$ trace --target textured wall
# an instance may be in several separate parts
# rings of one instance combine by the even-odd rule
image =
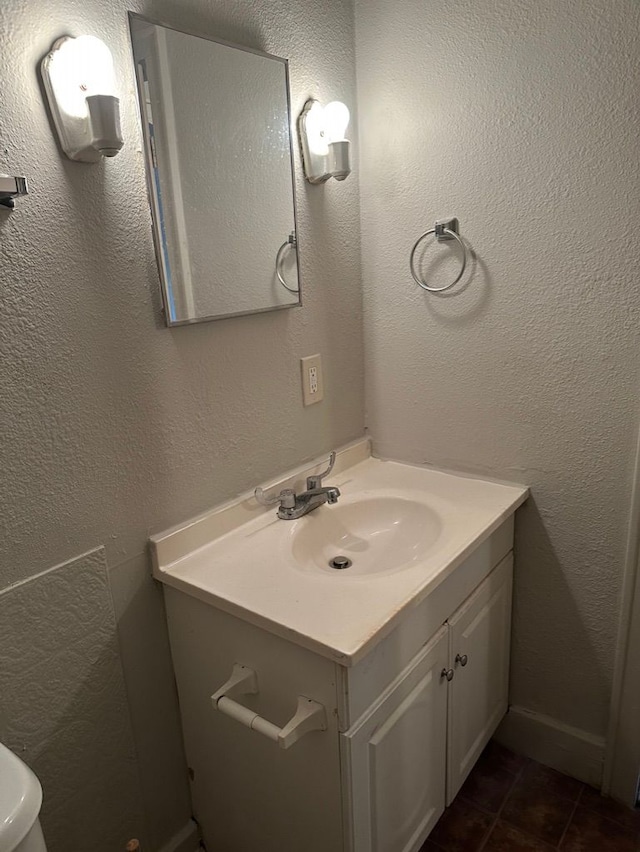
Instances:
[[[140,785],[120,659],[103,549],[97,549],[25,582],[0,592],[0,693],[2,697],[2,739],[31,765],[43,782],[44,796],[41,815],[49,849],[72,850],[90,849],[122,850],[127,839],[138,834],[142,824]]]
[[[294,115],[309,95],[355,101],[352,10],[344,0],[291,4],[286,0],[151,2],[48,0],[45,13],[37,0],[15,0],[0,5],[0,171],[27,175],[32,193],[10,214],[0,214],[0,331],[2,430],[0,449],[0,589],[103,544],[113,587],[150,849],[156,849],[189,817],[161,602],[149,578],[144,552],[148,535],[191,516],[285,469],[361,434],[363,427],[363,375],[357,178],[319,188],[304,186],[296,150],[303,308],[171,330],[162,324],[128,44],[127,9],[290,58]],[[36,66],[57,36],[85,32],[104,38],[124,73],[123,123],[127,146],[115,160],[96,165],[74,164],[59,154],[40,94]],[[301,404],[299,357],[320,351],[325,358],[325,401],[305,410]],[[42,618],[65,647],[54,626],[69,616],[54,600]],[[46,770],[45,795],[66,771],[61,763]],[[82,760],[77,775],[92,781],[91,760]],[[106,810],[117,825],[120,803],[115,796]],[[78,669],[71,693],[82,690],[84,674]],[[133,797],[130,814],[138,814],[142,804]],[[38,712],[46,713],[46,689]],[[99,838],[88,843],[98,852]]]
[[[519,517],[512,694],[513,702],[597,735],[605,734],[637,410],[637,383],[640,360],[638,91],[640,87],[640,8],[634,0],[516,3],[505,0],[460,0],[452,4],[411,0],[357,0],[356,33],[361,145],[361,191],[368,415],[376,452],[390,457],[486,473],[532,485],[533,497]],[[413,283],[408,270],[409,249],[419,234],[446,215],[456,215],[476,256],[465,286],[452,296],[426,294]],[[442,246],[425,251],[423,268],[437,286],[454,277],[455,250]]]

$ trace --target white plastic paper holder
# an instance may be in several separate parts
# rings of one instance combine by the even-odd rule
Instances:
[[[233,667],[231,676],[211,697],[212,704],[215,709],[234,719],[243,725],[265,736],[278,744],[281,748],[286,749],[290,747],[306,734],[312,731],[322,731],[327,729],[327,720],[325,707],[321,704],[303,696],[298,695],[296,712],[286,725],[281,728],[233,699],[236,696],[259,693],[256,671],[236,663]]]

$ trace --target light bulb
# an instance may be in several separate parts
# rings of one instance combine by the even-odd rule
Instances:
[[[113,60],[111,52],[105,43],[98,38],[90,35],[79,36],[76,40],[79,67],[82,67],[84,79],[83,83],[86,88],[86,96],[99,95],[117,96],[117,90]]]
[[[335,101],[324,107],[315,99],[310,99],[306,103],[298,119],[298,123],[305,175],[308,181],[313,184],[321,184],[332,178],[342,181],[351,173],[349,150],[350,144],[345,135],[349,119],[349,110],[343,103]]]
[[[324,109],[324,121],[326,138],[329,144],[345,140],[346,129],[349,122],[350,114],[346,105],[338,101],[333,101],[326,105]]]
[[[75,38],[66,38],[60,43],[56,56],[55,63],[50,72],[55,79],[55,87],[60,107],[69,115],[84,118],[87,114],[86,97],[100,94],[117,96],[116,83],[112,56],[108,47],[98,38],[88,35]]]

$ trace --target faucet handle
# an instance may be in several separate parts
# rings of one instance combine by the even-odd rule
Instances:
[[[284,489],[277,495],[273,495],[267,496],[261,487],[257,487],[254,492],[257,502],[264,506],[276,505],[275,504],[280,502],[282,508],[293,508],[295,505],[295,492],[291,489]]]
[[[329,465],[326,470],[319,474],[314,475],[307,477],[307,490],[310,490],[321,487],[322,480],[329,475],[333,468],[335,463],[336,457],[335,451],[331,451],[329,459]]]

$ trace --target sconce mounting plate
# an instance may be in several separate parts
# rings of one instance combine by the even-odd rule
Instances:
[[[298,132],[301,148],[305,175],[308,181],[313,184],[320,184],[325,182],[332,176],[328,168],[328,146],[315,116],[322,108],[318,100],[312,98],[306,102],[298,120]]]

